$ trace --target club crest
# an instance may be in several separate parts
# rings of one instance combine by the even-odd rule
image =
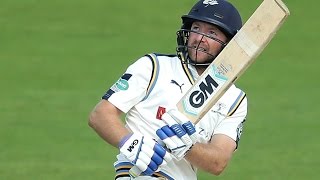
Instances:
[[[215,5],[219,4],[217,0],[204,0],[203,3],[203,4],[207,5],[204,7],[207,7],[209,5]]]

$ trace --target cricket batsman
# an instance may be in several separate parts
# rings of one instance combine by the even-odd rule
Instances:
[[[107,143],[120,150],[114,163],[115,171],[115,179],[119,180],[140,179],[197,180],[197,168],[217,176],[223,172],[238,146],[247,113],[247,98],[244,92],[233,84],[211,109],[197,124],[193,124],[185,115],[178,111],[176,105],[194,83],[242,26],[242,22],[239,12],[230,2],[223,0],[201,0],[196,2],[188,14],[182,16],[182,26],[177,32],[177,54],[171,55],[153,53],[142,56],[129,66],[119,79],[105,93],[90,114],[89,125]],[[206,95],[206,91],[210,86],[203,86],[204,90],[195,96],[192,103],[199,104]],[[144,22],[136,22],[137,26]],[[134,168],[139,171],[129,171]],[[124,122],[121,118],[126,117]]]

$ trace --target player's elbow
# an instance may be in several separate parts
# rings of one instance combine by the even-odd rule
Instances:
[[[90,113],[88,123],[88,124],[92,129],[94,126],[94,124],[96,124],[94,117],[92,114],[93,113]]]
[[[98,125],[99,127],[99,120],[98,115],[96,111],[92,111],[90,114],[88,120],[89,118],[88,123],[88,124],[91,128],[95,129]]]
[[[218,176],[223,172],[227,165],[227,162],[215,162],[214,164],[213,162],[209,169],[209,171],[210,173],[215,175]]]

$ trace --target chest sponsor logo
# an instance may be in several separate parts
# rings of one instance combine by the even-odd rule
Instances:
[[[223,117],[228,116],[222,112],[226,109],[226,104],[222,103],[218,101],[216,104],[216,107],[218,108],[211,109],[211,111],[220,115],[221,116],[225,116]]]

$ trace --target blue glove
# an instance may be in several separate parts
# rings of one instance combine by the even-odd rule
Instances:
[[[162,115],[162,119],[164,123],[162,127],[156,131],[157,136],[160,138],[169,150],[169,151],[177,160],[181,160],[191,148],[197,141],[197,135],[195,127],[193,123],[185,116],[178,111],[179,110],[172,109]]]
[[[136,174],[132,176],[137,176],[141,173],[145,175],[151,175],[156,171],[160,168],[159,167],[167,164],[172,159],[169,153],[159,144],[154,140],[145,136],[140,135],[136,134],[131,134],[123,138],[119,144],[120,152],[124,154],[135,166],[135,169],[138,169],[138,172],[133,172]]]

